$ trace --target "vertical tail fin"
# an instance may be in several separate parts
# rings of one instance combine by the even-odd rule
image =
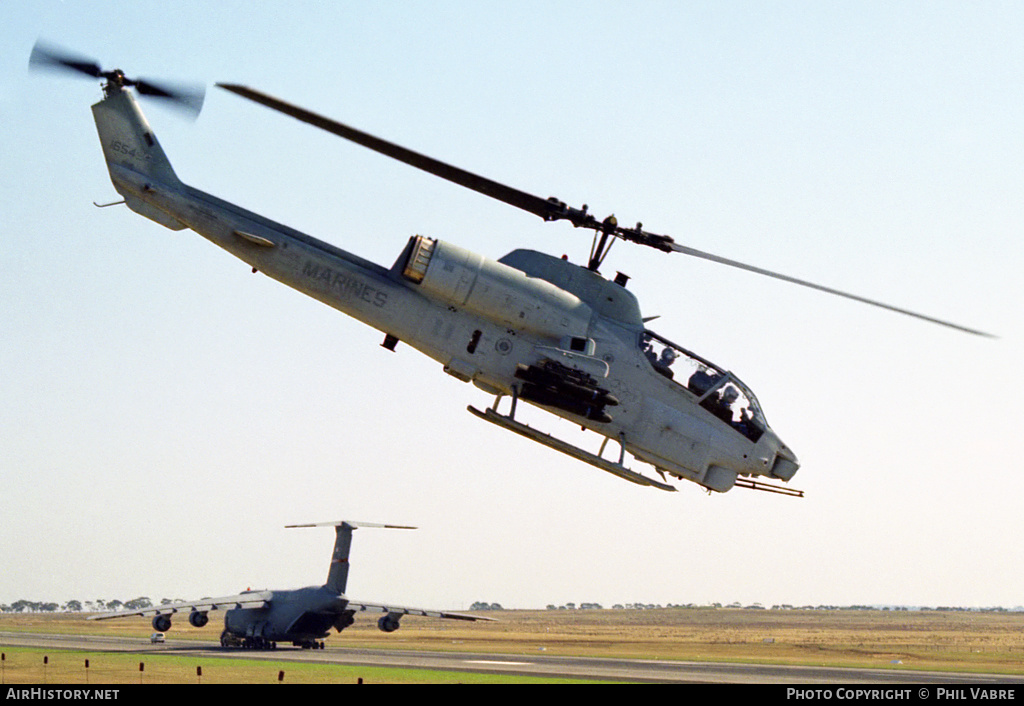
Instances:
[[[356,527],[344,522],[336,527],[336,539],[325,587],[339,594],[345,593],[349,569],[349,556],[353,531]]]
[[[408,529],[416,529],[415,527],[385,524],[344,521],[296,525],[288,525],[287,528],[334,526],[336,530],[336,538],[330,566],[325,587],[338,594],[343,594],[346,590],[349,567],[349,556],[353,530],[362,527]]]
[[[141,174],[148,175],[167,185],[176,185],[180,183],[166,155],[132,94],[129,90],[120,90],[110,94],[92,108],[104,155],[108,165],[121,165]]]
[[[115,188],[125,199],[126,204],[134,211],[171,229],[180,230],[186,227],[182,223],[145,200],[137,185],[140,181],[155,191],[178,188],[182,185],[131,92],[123,89],[111,92],[92,108],[104,156]]]

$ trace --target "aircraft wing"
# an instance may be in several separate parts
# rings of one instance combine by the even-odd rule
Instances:
[[[255,609],[267,606],[271,601],[273,595],[271,591],[252,591],[225,597],[204,598],[190,602],[170,603],[134,610],[108,612],[90,616],[88,620],[100,620],[133,616],[154,616],[164,614],[168,615],[182,612],[186,613],[194,611],[203,612],[241,608]]]
[[[471,621],[496,621],[496,618],[485,617],[464,613],[430,610],[402,606],[390,604],[363,602],[349,598],[345,609],[357,612],[384,613],[389,613],[401,615],[414,615],[447,619]]]

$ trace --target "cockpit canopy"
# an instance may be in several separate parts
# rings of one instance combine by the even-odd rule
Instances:
[[[655,371],[679,385],[697,399],[697,403],[755,443],[767,428],[767,423],[755,396],[737,377],[706,360],[649,330],[645,330],[640,338],[640,348]]]

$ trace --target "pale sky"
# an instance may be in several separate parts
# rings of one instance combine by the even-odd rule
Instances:
[[[191,598],[253,588],[290,588],[324,581],[334,534],[328,529],[284,530],[286,524],[347,519],[417,525],[417,532],[364,529],[354,536],[350,595],[455,610],[480,599],[516,609],[571,602],[865,604],[1021,606],[1024,466],[1016,447],[1021,429],[1024,238],[1024,5],[1012,2],[449,2],[393,3],[6,1],[0,4],[0,393],[0,601]],[[140,77],[207,84],[207,104],[194,122],[149,101],[143,109],[183,181],[387,266],[415,233],[441,238],[495,259],[520,246],[586,260],[590,234],[537,219],[212,88],[215,81],[244,83],[511,186],[669,235],[687,245],[991,332],[988,340],[709,263],[618,243],[603,271],[624,271],[657,332],[734,372],[756,392],[770,424],[800,457],[799,500],[740,489],[710,496],[691,483],[672,494],[630,484],[472,417],[464,408],[492,401],[407,346],[387,353],[380,333],[258,274],[190,231],[171,232],[121,207],[93,207],[117,199],[102,159],[89,106],[102,96],[97,81],[27,71],[28,54],[39,37]],[[529,422],[595,448],[599,439],[538,411]]]

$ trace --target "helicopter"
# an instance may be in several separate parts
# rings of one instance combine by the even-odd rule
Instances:
[[[445,373],[494,397],[487,408],[467,407],[479,418],[631,482],[669,492],[677,491],[674,481],[690,481],[711,492],[724,493],[736,486],[802,498],[803,492],[785,485],[800,468],[797,456],[770,426],[755,393],[735,374],[650,329],[624,274],[608,279],[600,271],[611,245],[618,240],[707,260],[832,294],[976,335],[990,334],[691,248],[642,227],[621,227],[613,216],[598,220],[585,205],[576,209],[553,197],[544,199],[449,165],[243,85],[220,83],[220,88],[424,171],[541,217],[546,222],[563,220],[594,233],[590,254],[585,266],[535,250],[516,249],[495,261],[446,241],[414,234],[388,268],[184,184],[177,176],[132,92],[170,100],[196,113],[202,100],[197,91],[173,90],[37,45],[29,66],[68,70],[103,80],[103,99],[91,107],[112,183],[129,209],[171,230],[191,229],[260,272],[383,332],[382,347],[393,352],[401,342],[440,362]],[[597,450],[589,450],[522,422],[516,415],[520,401],[543,409],[601,437]],[[657,477],[629,468],[633,461],[652,466]],[[498,411],[508,397],[508,411]]]

